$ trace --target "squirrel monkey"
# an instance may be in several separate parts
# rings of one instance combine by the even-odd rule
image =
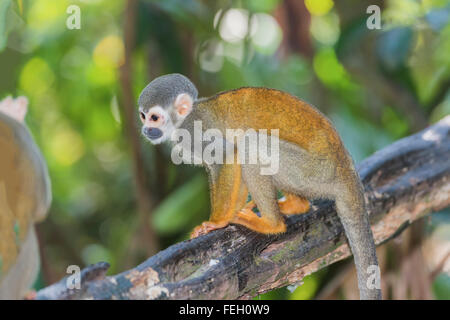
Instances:
[[[0,102],[0,254],[0,299],[18,299],[23,298],[34,282],[39,269],[39,251],[37,239],[34,227],[34,223],[44,219],[51,203],[51,189],[46,164],[40,152],[28,130],[24,122],[28,101],[24,96],[14,99],[8,97]]]
[[[261,175],[262,160],[250,164],[234,162],[221,164],[202,161],[209,175],[212,211],[210,220],[195,228],[191,237],[195,237],[226,226],[231,223],[239,224],[262,234],[275,234],[285,232],[287,228],[282,214],[299,214],[309,211],[309,199],[321,198],[334,200],[355,260],[361,299],[381,299],[381,290],[367,287],[372,266],[378,266],[374,241],[365,207],[362,185],[351,158],[330,121],[316,109],[300,99],[282,91],[265,88],[243,88],[219,93],[212,97],[199,99],[197,89],[189,79],[179,74],[170,74],[156,78],[144,88],[138,100],[140,117],[143,124],[142,133],[153,145],[174,139],[175,131],[186,129],[195,138],[195,122],[201,121],[203,131],[210,129],[220,130],[224,137],[227,129],[279,130],[279,170],[271,175]],[[198,155],[198,150],[192,150],[192,144],[188,144],[183,150]],[[277,191],[283,191],[285,200],[277,201]],[[261,217],[253,212],[254,205],[258,207]],[[253,200],[246,205],[248,193]],[[236,146],[234,140],[224,142]]]

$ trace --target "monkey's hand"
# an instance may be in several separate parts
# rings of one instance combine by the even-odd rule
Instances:
[[[217,223],[209,221],[205,221],[207,222],[204,222],[193,230],[190,236],[191,239],[204,235],[214,230],[223,228],[227,226],[229,222],[221,222]]]

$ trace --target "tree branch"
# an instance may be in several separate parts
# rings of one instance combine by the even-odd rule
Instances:
[[[89,267],[83,271],[81,290],[67,290],[65,279],[38,292],[37,299],[233,299],[238,298],[247,299],[264,292],[300,282],[303,277],[350,255],[341,224],[336,214],[333,203],[329,201],[315,201],[309,213],[287,218],[288,230],[285,234],[270,236],[258,234],[239,226],[229,226],[201,237],[176,244],[160,252],[135,268],[117,275],[105,277],[107,266],[101,264]],[[359,173],[363,182],[376,244],[385,242],[399,234],[413,222],[433,211],[440,210],[450,205],[450,115],[437,124],[419,133],[400,140],[369,157],[359,165]]]

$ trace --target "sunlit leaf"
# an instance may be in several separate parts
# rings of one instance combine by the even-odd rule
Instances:
[[[93,58],[94,62],[97,66],[106,68],[111,67],[120,67],[124,63],[125,57],[125,52],[123,40],[119,36],[113,35],[109,35],[102,39],[97,45],[94,50],[93,54]]]
[[[22,89],[28,94],[33,96],[37,96],[42,94],[46,92],[51,86],[54,82],[56,78],[54,73],[46,61],[38,57],[34,57],[25,64],[20,75],[20,80],[19,82]]]
[[[305,0],[305,5],[309,12],[314,15],[323,15],[327,13],[333,8],[334,4],[333,0]]]
[[[449,89],[445,99],[439,104],[435,107],[432,113],[430,118],[431,122],[436,122],[440,120],[446,116],[450,115],[450,91]]]
[[[69,166],[73,164],[80,159],[83,155],[85,151],[85,147],[82,139],[79,133],[67,126],[59,126],[54,132],[50,139],[49,145],[50,147],[50,151],[55,160],[62,166]]]
[[[319,286],[319,278],[316,274],[312,274],[312,275],[306,277],[302,280],[302,284],[298,286],[295,290],[295,291],[290,294],[290,299],[293,300],[307,300],[313,298]]]
[[[350,80],[348,75],[345,69],[342,65],[338,60],[336,56],[335,51],[331,48],[326,48],[321,50],[314,56],[313,65],[315,71],[320,80],[321,80],[326,84],[331,86],[340,87],[348,87],[350,84]]]
[[[4,49],[7,43],[7,30],[6,26],[7,14],[11,4],[11,0],[4,0],[0,1],[0,52]]]

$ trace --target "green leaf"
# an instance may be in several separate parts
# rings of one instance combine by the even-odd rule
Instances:
[[[0,2],[0,53],[6,47],[7,41],[7,30],[6,23],[8,10],[10,6],[11,2],[11,0],[3,0],[1,1]]]
[[[436,106],[432,113],[430,117],[431,122],[433,123],[437,122],[446,116],[450,114],[450,90],[447,91],[446,97],[443,101]]]
[[[164,235],[172,234],[185,230],[187,225],[191,225],[193,220],[197,220],[196,215],[208,206],[209,196],[206,179],[200,173],[192,179],[176,190],[171,194],[157,207],[152,216],[153,225],[158,232]]]
[[[315,274],[313,274],[306,277],[302,280],[303,283],[294,290],[290,295],[290,300],[308,300],[312,299],[315,295],[319,287],[320,283],[320,277]]]
[[[434,294],[435,294],[436,299],[441,300],[449,300],[450,298],[450,277],[448,274],[442,273],[438,275],[432,285]]]
[[[247,3],[249,9],[250,9],[254,12],[263,12],[270,13],[276,8],[280,1],[278,0],[249,0]]]

